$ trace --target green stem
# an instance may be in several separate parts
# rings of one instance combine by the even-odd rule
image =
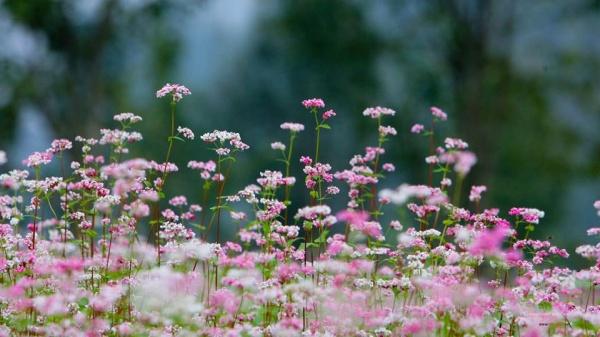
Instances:
[[[176,103],[172,101],[171,106],[171,131],[170,136],[168,139],[168,150],[166,156],[164,167],[161,190],[163,190],[166,184],[166,180],[168,176],[168,174],[167,169],[173,146],[175,133],[175,111]]]
[[[290,135],[290,139],[287,157],[286,160],[285,177],[289,177],[290,174],[291,160],[292,155],[293,151],[294,142],[296,135],[296,133],[292,131]],[[285,189],[284,202],[286,206],[284,218],[284,223],[287,227],[288,223],[289,201],[290,195],[289,197],[290,191],[290,185],[286,184]]]
[[[315,109],[314,107],[312,112],[313,112],[315,120],[316,130],[317,139],[316,140],[315,162],[316,164],[318,161],[319,157],[320,137],[320,124],[318,120],[316,107]]]
[[[168,148],[164,165],[164,169],[162,179],[162,183],[158,190],[163,191],[166,185],[166,181],[168,176],[168,162],[169,162],[173,146],[174,139],[175,133],[175,112],[176,102],[172,100],[171,105],[171,130],[170,135],[168,139]],[[161,262],[160,245],[160,222],[158,218],[156,220],[157,231],[156,229],[157,256],[157,260],[159,267]],[[160,208],[158,212],[158,217],[160,217]],[[161,206],[157,205],[158,209]]]

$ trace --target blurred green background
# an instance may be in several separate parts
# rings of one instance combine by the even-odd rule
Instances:
[[[111,126],[113,113],[130,111],[143,116],[144,143],[132,147],[132,155],[161,160],[166,150],[168,103],[153,96],[165,82],[183,83],[194,92],[178,106],[178,122],[199,134],[216,128],[240,132],[252,149],[242,155],[228,192],[252,182],[261,169],[281,167],[268,144],[288,136],[277,127],[285,120],[313,124],[299,102],[306,97],[322,97],[339,115],[331,122],[334,131],[324,133],[324,158],[337,170],[345,169],[352,154],[375,141],[375,124],[360,115],[365,106],[388,106],[399,112],[391,122],[400,132],[385,157],[398,168],[383,184],[393,188],[403,182],[424,182],[426,141],[407,133],[413,122],[426,122],[431,104],[442,107],[451,117],[443,132],[466,139],[480,158],[466,184],[486,184],[489,188],[482,205],[507,211],[510,206],[536,207],[547,211],[537,236],[553,236],[556,242],[569,248],[588,240],[584,235],[585,228],[599,224],[592,203],[600,194],[600,0],[545,1],[541,0],[463,1],[456,0],[320,1],[215,0],[211,1],[103,0],[0,0],[0,147],[9,153],[8,168],[18,167],[29,152],[45,149],[54,137],[97,136],[99,128]],[[193,199],[200,195],[201,182],[197,174],[184,168],[188,159],[205,160],[210,156],[200,140],[176,145],[175,160],[182,170],[168,187]],[[298,154],[313,154],[313,136],[310,128],[299,136]],[[306,196],[296,189],[295,205],[303,206]]]

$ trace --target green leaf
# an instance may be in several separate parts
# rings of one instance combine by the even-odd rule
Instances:
[[[236,159],[235,158],[231,156],[227,156],[227,157],[221,159],[222,163],[223,162],[227,160],[230,160],[234,162],[236,162]]]
[[[84,233],[88,236],[92,238],[95,238],[97,235],[96,231],[90,229],[88,230],[84,230],[83,233]]]
[[[327,129],[331,129],[331,126],[325,123],[321,124],[317,127],[320,128]]]
[[[84,297],[80,299],[77,303],[79,305],[80,309],[82,309],[89,304],[89,299],[86,297]]]
[[[303,224],[304,229],[309,230],[309,231],[312,230],[313,224],[311,221],[304,221]]]
[[[543,311],[548,312],[552,310],[552,304],[550,302],[546,301],[543,301],[538,304],[538,308]]]
[[[207,227],[200,225],[202,224],[192,224],[190,225],[201,230],[205,230],[206,228]]]
[[[185,141],[183,138],[176,136],[172,136],[168,138],[170,139],[168,140],[177,140],[182,142],[186,142]]]

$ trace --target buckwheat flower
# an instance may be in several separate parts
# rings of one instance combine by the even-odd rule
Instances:
[[[299,123],[285,122],[280,125],[280,128],[284,130],[288,130],[292,132],[299,132],[304,130],[305,129],[304,125]]]
[[[283,151],[287,148],[286,147],[283,143],[279,142],[275,142],[271,143],[271,148],[274,150],[279,150]]]
[[[595,227],[587,230],[587,235],[590,236],[600,235],[600,227]]]
[[[302,101],[302,105],[306,108],[324,108],[325,106],[325,104],[323,100],[319,98],[313,98],[311,99],[307,99]]]
[[[121,122],[126,122],[132,124],[138,123],[138,122],[142,121],[142,117],[136,115],[130,112],[126,112],[122,113],[119,113],[112,118],[116,121]]]
[[[217,148],[215,151],[218,155],[223,156],[225,156],[229,154],[230,153],[230,149],[226,148]]]
[[[384,171],[391,172],[395,171],[395,167],[394,164],[390,163],[384,163],[382,166],[382,168]]]
[[[594,202],[593,206],[597,211],[598,216],[600,216],[600,200],[598,200]]]
[[[481,200],[481,195],[482,193],[487,191],[487,187],[483,185],[479,185],[481,186],[472,186],[470,192],[469,196],[469,200],[472,202],[477,202]]]
[[[468,143],[467,143],[460,139],[454,138],[446,138],[444,142],[447,149],[464,149],[468,148]]]
[[[332,117],[336,116],[336,112],[335,114],[334,110],[329,110],[325,112],[324,111],[322,118],[323,116],[323,120],[327,120],[331,118]]]
[[[492,229],[485,229],[476,235],[473,242],[470,246],[468,250],[470,254],[475,255],[495,255],[501,252],[502,244],[510,232],[505,226],[498,226]]]
[[[188,205],[187,204],[187,198],[184,196],[175,196],[169,200],[169,204],[175,207],[184,206]]]
[[[452,185],[452,180],[448,178],[445,178],[441,180],[440,185],[444,187],[448,187]]]
[[[424,130],[424,126],[421,124],[414,124],[411,128],[411,133],[418,134],[422,133]]]
[[[193,132],[189,128],[185,127],[178,126],[177,131],[180,134],[185,138],[190,140],[194,140],[195,136]]]
[[[174,102],[179,102],[184,96],[191,95],[191,91],[183,85],[175,84],[171,84],[167,83],[160,89],[156,93],[156,98],[160,98],[170,94]]]
[[[230,211],[230,215],[232,219],[237,220],[244,220],[246,218],[246,214],[244,212],[240,212]]]
[[[446,121],[447,119],[447,115],[445,112],[440,109],[436,107],[431,107],[430,110],[432,115],[438,119],[442,121]]]
[[[330,186],[326,188],[326,193],[330,195],[337,195],[340,191],[340,189],[336,186]]]
[[[454,153],[455,163],[453,170],[462,176],[466,176],[470,171],[473,166],[477,163],[477,159],[476,155],[472,152],[468,151],[459,151]]]
[[[23,164],[27,166],[28,167],[38,167],[42,165],[45,165],[50,163],[52,158],[52,153],[48,152],[34,152],[34,153],[28,156],[28,158],[23,161]]]
[[[301,163],[305,165],[311,165],[312,163],[312,159],[310,157],[306,156],[301,156],[300,160],[300,164]]]
[[[0,165],[4,165],[7,161],[7,159],[6,152],[4,151],[0,151]]]
[[[47,151],[52,153],[55,154],[63,151],[72,149],[72,144],[69,140],[65,139],[57,139],[53,141],[52,140],[51,146]]]
[[[397,132],[395,128],[391,126],[380,126],[378,130],[380,135],[382,136],[395,135],[397,134]]]
[[[414,203],[407,204],[407,208],[419,218],[423,218],[427,216],[427,215],[431,213],[435,213],[439,212],[439,207],[431,205],[418,205]]]
[[[361,226],[364,222],[368,220],[369,216],[368,212],[364,211],[344,210],[342,210],[336,214],[336,218],[340,221],[346,222],[352,225]]]
[[[165,171],[169,173],[176,172],[179,170],[176,164],[170,162],[166,163],[158,163],[154,161],[149,162],[151,169],[152,169],[159,172],[164,173]]]
[[[293,217],[296,219],[305,218],[303,219],[313,220],[317,218],[319,216],[326,216],[330,214],[331,210],[329,206],[323,205],[319,205],[315,206],[307,206],[298,210],[296,215]]]
[[[439,157],[435,155],[432,155],[425,158],[425,162],[428,164],[436,164],[440,162]]]
[[[397,220],[392,220],[390,223],[390,227],[395,230],[397,231],[401,231],[403,228],[402,224]]]
[[[394,116],[396,112],[393,110],[388,108],[382,107],[376,106],[378,107],[372,107],[368,108],[363,111],[363,116],[366,116],[375,119],[385,115]]]
[[[511,208],[509,211],[509,215],[516,216],[520,216],[524,219],[523,220],[529,223],[537,224],[539,223],[539,219],[543,218],[545,216],[545,212],[535,208],[520,208],[514,207],[516,208]]]

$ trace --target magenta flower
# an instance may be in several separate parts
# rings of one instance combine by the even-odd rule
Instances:
[[[365,211],[343,210],[336,214],[336,218],[340,221],[342,221],[353,225],[362,226],[364,222],[366,222],[369,218],[369,213]]]
[[[336,114],[334,110],[329,110],[325,112],[324,111],[322,118],[323,116],[323,120],[327,120],[331,118],[332,117],[336,116]]]
[[[311,108],[323,108],[325,107],[325,103],[322,99],[318,98],[314,98],[310,99],[307,99],[302,101],[302,105],[306,108],[308,109]]]
[[[501,225],[496,227],[493,229],[486,229],[478,233],[475,238],[473,242],[470,246],[468,250],[470,254],[475,255],[483,255],[490,256],[499,254],[501,251],[502,244],[506,238],[509,234],[509,231],[507,227]]]

